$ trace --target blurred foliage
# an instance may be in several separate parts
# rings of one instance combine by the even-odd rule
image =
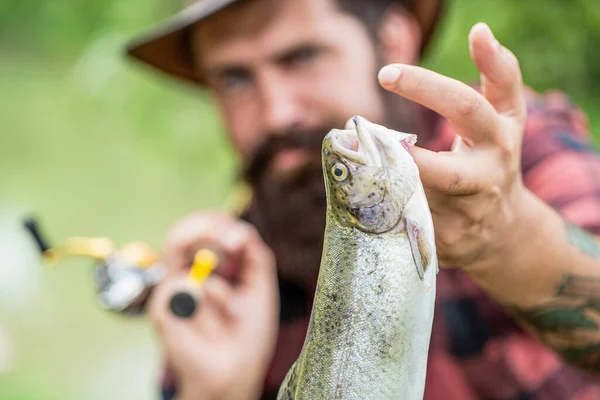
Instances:
[[[424,64],[441,73],[469,82],[477,77],[477,72],[469,56],[467,37],[469,30],[475,22],[482,21],[488,23],[499,41],[514,52],[520,61],[525,83],[534,89],[541,92],[552,89],[564,91],[587,112],[594,126],[598,126],[600,122],[597,111],[599,103],[596,88],[600,79],[600,54],[597,50],[600,45],[600,2],[593,0],[488,0],[484,1],[470,0],[451,0],[442,27]]]
[[[145,320],[125,320],[99,311],[93,296],[88,262],[72,261],[54,270],[43,270],[29,240],[19,227],[19,218],[31,211],[40,216],[45,230],[56,242],[72,235],[108,236],[120,242],[144,239],[161,249],[163,235],[176,219],[196,208],[220,206],[234,181],[236,162],[224,139],[220,117],[207,95],[122,60],[122,46],[126,39],[177,11],[179,2],[168,0],[56,0],[0,1],[0,399],[157,399],[155,383],[161,358],[150,328]],[[453,0],[424,65],[441,73],[473,83],[478,75],[469,57],[467,38],[470,27],[479,20],[489,23],[499,40],[519,56],[526,83],[538,91],[564,90],[587,112],[595,132],[600,132],[599,100],[596,95],[600,74],[600,3],[596,0]]]

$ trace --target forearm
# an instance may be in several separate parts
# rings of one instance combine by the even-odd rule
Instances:
[[[531,331],[544,342],[553,348],[569,362],[600,376],[600,246],[593,236],[566,222],[559,214],[527,191],[517,215],[517,223],[504,247],[503,253],[490,258],[488,262],[469,271],[470,276],[517,319],[527,330]]]

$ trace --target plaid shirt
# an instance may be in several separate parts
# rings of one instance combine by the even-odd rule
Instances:
[[[550,349],[526,333],[496,304],[460,270],[441,269],[437,279],[437,295],[428,366],[425,400],[478,400],[583,400],[600,399],[600,383],[596,383],[589,375],[566,364]],[[586,117],[562,94],[555,92],[548,93],[542,96],[528,91],[528,115],[523,142],[522,169],[525,186],[558,211],[567,220],[600,235],[600,159],[592,146]],[[264,400],[274,398],[280,383],[302,348],[310,316],[303,314],[294,319],[282,322],[275,356],[266,380]],[[424,108],[425,118],[434,135],[418,145],[436,151],[449,150],[456,134],[444,118]],[[173,380],[169,378],[164,381],[165,400],[174,392]]]

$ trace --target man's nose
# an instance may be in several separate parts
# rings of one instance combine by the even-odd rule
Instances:
[[[272,80],[263,85],[262,91],[263,121],[265,131],[273,135],[281,135],[293,127],[301,124],[302,115],[301,112],[301,107],[292,87],[280,81]]]

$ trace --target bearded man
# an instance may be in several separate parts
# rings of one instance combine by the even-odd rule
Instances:
[[[593,380],[599,369],[600,331],[599,295],[600,291],[600,247],[593,235],[600,232],[600,158],[592,151],[585,117],[562,94],[537,95],[524,87],[516,57],[496,40],[487,24],[475,24],[468,39],[472,59],[482,75],[478,89],[417,66],[440,18],[443,0],[199,0],[152,33],[135,40],[127,49],[131,56],[185,82],[205,88],[212,94],[224,120],[230,143],[243,162],[243,177],[253,190],[252,201],[241,218],[209,210],[198,212],[177,223],[168,237],[166,255],[171,275],[154,295],[149,311],[169,365],[164,381],[164,398],[201,399],[273,399],[281,381],[302,348],[319,269],[325,219],[325,196],[320,157],[321,140],[330,129],[343,127],[349,118],[358,114],[376,123],[418,135],[418,146],[410,150],[419,167],[434,220],[439,263],[437,302],[428,365],[425,399],[600,399],[600,386]],[[234,260],[233,280],[214,275],[206,284],[202,309],[190,320],[179,319],[168,312],[168,299],[188,266],[193,250],[206,242],[217,246]]]

